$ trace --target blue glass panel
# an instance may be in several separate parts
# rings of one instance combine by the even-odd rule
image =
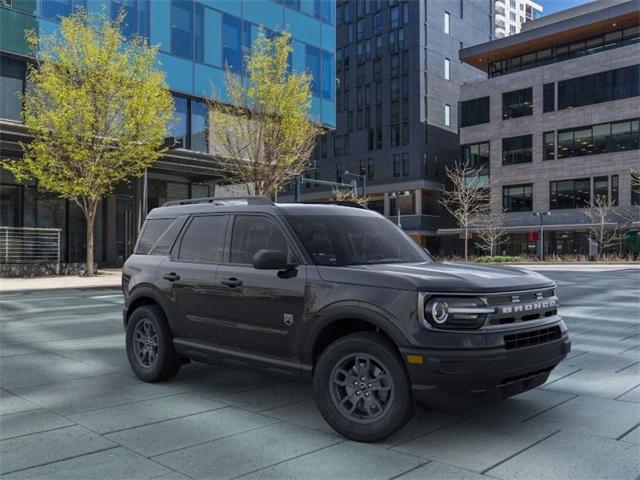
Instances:
[[[308,15],[314,15],[315,5],[316,0],[301,0],[300,5],[300,11],[307,14]]]
[[[205,9],[200,3],[195,3],[194,40],[194,60],[203,64],[205,55],[204,53],[205,47]]]
[[[72,0],[47,0],[42,3],[42,11],[41,13],[43,17],[54,20],[59,20],[61,17],[70,15],[72,10]]]
[[[169,128],[172,138],[173,136],[177,145],[183,148],[187,148],[188,113],[188,102],[187,98],[175,96],[173,97],[175,108],[174,115],[169,125]]]
[[[321,80],[320,57],[320,49],[307,45],[305,58],[306,70],[311,74],[312,78],[311,89],[313,95],[319,97],[321,93]]]
[[[192,100],[191,105],[191,120],[190,149],[199,152],[207,152],[208,132],[208,108],[205,102]]]
[[[319,123],[321,122],[321,101],[320,99],[316,97],[312,97],[311,104],[311,109],[310,116],[313,121]]]
[[[205,63],[217,66],[223,66],[222,60],[221,43],[222,19],[222,14],[216,11],[209,9],[205,9],[204,32],[205,43],[204,54]]]
[[[236,16],[241,16],[241,9],[243,2],[239,0],[197,0],[201,3],[205,5]],[[244,2],[246,11],[248,7],[248,2]],[[252,3],[262,3],[262,0],[258,1]]]
[[[138,31],[139,35],[149,38],[149,33],[150,25],[149,27],[150,17],[150,9],[149,0],[138,0],[138,9],[139,7],[138,16]]]
[[[194,81],[195,83],[194,94],[198,96],[208,98],[214,96],[223,100],[227,100],[225,85],[225,79],[226,79],[224,70],[200,64],[195,64]]]
[[[335,103],[327,100],[322,100],[322,123],[331,127],[335,127],[336,123],[336,110]]]
[[[285,28],[288,28],[294,38],[315,46],[320,46],[320,27],[321,23],[312,17],[303,14],[289,9],[285,9]]]
[[[322,23],[321,27],[322,37],[322,48],[328,51],[332,51],[332,52],[336,50],[335,41],[335,27]]]
[[[169,55],[161,52],[159,55],[159,59],[162,64],[162,69],[166,72],[167,82],[171,90],[188,94],[193,94],[193,62]]]
[[[172,0],[171,5],[171,53],[178,56],[191,59],[193,58],[193,2],[188,0]]]
[[[105,0],[88,0],[87,5],[88,12],[98,14],[104,13],[108,11],[109,5],[109,1]]]
[[[334,61],[334,56],[332,53],[322,50],[322,78],[321,89],[323,99],[332,100],[334,99],[335,79],[335,75],[334,70],[335,66]]]
[[[113,21],[118,17],[121,11],[123,11],[125,15],[122,26],[122,31],[125,36],[131,38],[137,33],[138,27],[138,15],[137,0],[111,0],[111,17]]]
[[[150,32],[150,43],[154,45],[159,44],[161,49],[168,52],[170,48],[170,26],[171,22],[170,18],[171,6],[170,2],[164,1],[154,1],[150,6],[150,23],[151,27]]]
[[[293,40],[292,42],[293,46],[293,50],[292,54],[291,63],[293,70],[297,72],[304,72],[306,69],[306,63],[305,56],[306,54],[305,49],[305,45],[299,41]]]
[[[227,14],[223,15],[222,38],[222,52],[223,64],[235,71],[239,71],[242,67],[241,33],[241,21],[239,18]]]
[[[243,15],[244,19],[252,22],[257,25],[261,25],[272,30],[282,30],[284,10],[282,6],[270,1],[245,1],[244,6]]]

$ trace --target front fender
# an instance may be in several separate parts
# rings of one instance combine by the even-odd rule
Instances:
[[[129,318],[132,312],[141,299],[151,299],[160,306],[169,324],[170,330],[174,330],[173,320],[174,322],[173,308],[172,304],[160,293],[156,287],[151,284],[138,284],[132,289],[127,297],[126,310],[124,321],[125,330]]]
[[[365,321],[375,326],[390,337],[395,344],[399,346],[410,344],[398,326],[398,320],[389,312],[375,305],[359,301],[340,301],[327,306],[318,311],[308,322],[308,329],[303,329],[305,337],[300,344],[304,346],[301,354],[302,363],[311,365],[313,361],[312,354],[314,344],[323,330],[332,323],[345,319],[353,319]]]

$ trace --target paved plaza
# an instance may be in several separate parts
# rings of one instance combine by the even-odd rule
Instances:
[[[330,429],[316,410],[310,386],[255,372],[198,364],[185,366],[176,378],[162,384],[145,384],[135,377],[127,364],[121,320],[122,297],[116,288],[0,293],[0,471],[6,478],[113,479],[265,478],[276,479],[477,479],[638,479],[640,472],[640,270],[620,268],[571,269],[560,267],[543,272],[558,283],[561,307],[573,341],[573,350],[544,386],[498,404],[467,411],[443,413],[418,409],[416,416],[400,433],[379,444],[361,444],[345,440]]]

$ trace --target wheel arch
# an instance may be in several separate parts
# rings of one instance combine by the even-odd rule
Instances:
[[[387,337],[396,347],[408,344],[405,336],[394,323],[391,315],[372,306],[359,304],[347,304],[334,306],[320,317],[314,320],[312,329],[306,340],[304,350],[304,362],[314,366],[317,359],[324,348],[337,339],[348,334],[360,331],[378,331]]]
[[[157,305],[162,311],[169,324],[171,324],[171,317],[169,314],[170,310],[169,307],[159,294],[151,287],[143,285],[136,288],[129,296],[127,303],[127,308],[124,323],[125,329],[127,325],[132,313],[141,306],[146,305]]]

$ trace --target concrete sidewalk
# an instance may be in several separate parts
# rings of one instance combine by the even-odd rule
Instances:
[[[120,287],[122,271],[121,269],[100,269],[97,275],[93,277],[86,277],[74,275],[62,276],[55,276],[28,278],[0,278],[0,292],[11,292],[41,290],[87,288],[114,287]]]

